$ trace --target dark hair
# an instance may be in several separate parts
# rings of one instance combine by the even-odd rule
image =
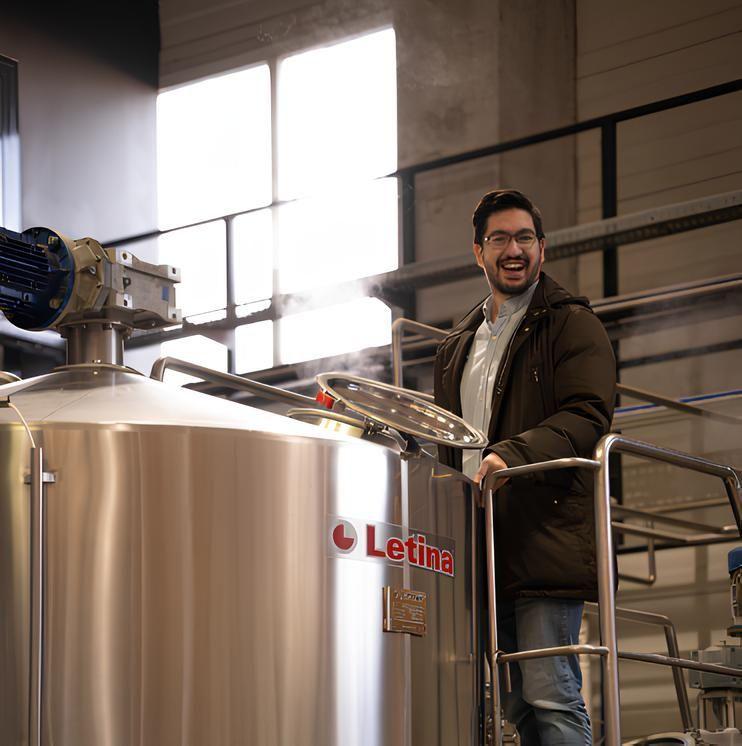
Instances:
[[[529,213],[532,217],[536,234],[539,239],[544,238],[541,213],[531,200],[518,190],[510,189],[502,189],[489,192],[482,197],[473,214],[474,242],[481,246],[488,219],[492,214],[514,208],[523,210]]]

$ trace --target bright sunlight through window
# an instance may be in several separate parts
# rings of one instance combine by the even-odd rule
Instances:
[[[397,169],[396,44],[392,28],[331,45],[291,55],[277,62],[276,99],[271,101],[271,73],[267,64],[186,85],[161,93],[157,102],[159,223],[161,228],[176,227],[243,212],[231,221],[230,242],[234,315],[238,320],[270,306],[272,296],[285,293],[309,296],[312,310],[294,301],[289,316],[280,319],[241,324],[234,331],[233,363],[238,374],[273,366],[275,337],[282,364],[329,356],[390,343],[390,310],[380,301],[364,297],[342,305],[326,286],[393,270],[398,266],[398,198],[396,178],[383,178]],[[176,302],[189,322],[202,323],[226,317],[228,220],[213,220],[167,233],[158,239],[156,261],[181,268],[182,281],[176,292]],[[130,358],[144,365],[161,352],[227,370],[227,347],[199,334],[132,352]],[[326,307],[318,307],[319,293],[329,294]],[[284,204],[267,209],[275,193]],[[272,116],[275,120],[276,143],[272,146]],[[272,150],[278,159],[274,172]]]
[[[160,236],[158,250],[160,262],[180,268],[182,281],[176,286],[176,302],[186,318],[224,308],[226,304],[226,278],[225,225],[223,221],[215,221],[193,227],[171,232]]]
[[[186,224],[267,204],[271,202],[271,123],[270,74],[267,64],[180,87],[160,94],[157,101],[157,132],[159,221],[161,229]]]
[[[337,192],[346,188],[348,182],[359,182],[392,173],[397,167],[396,57],[394,29],[387,29],[334,45],[289,56],[281,63],[278,74],[278,148],[279,194],[282,199],[291,199],[329,189]]]
[[[360,298],[350,302],[285,316],[280,321],[280,362],[286,364],[312,359],[332,356],[365,348],[389,344],[391,339],[391,311],[382,301],[372,298]]]

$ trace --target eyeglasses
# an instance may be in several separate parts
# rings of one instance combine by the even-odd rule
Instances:
[[[520,249],[527,249],[531,247],[535,241],[537,237],[535,233],[531,231],[524,230],[514,234],[506,231],[497,231],[483,238],[483,243],[498,249],[503,249],[507,247],[512,238]]]

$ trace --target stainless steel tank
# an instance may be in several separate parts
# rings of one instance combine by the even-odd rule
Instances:
[[[372,746],[468,745],[480,743],[478,605],[475,516],[466,479],[421,452],[403,453],[252,408],[161,383],[110,365],[79,365],[33,379],[0,386],[0,398],[8,397],[24,416],[44,454],[45,547],[41,660],[41,742],[46,746]],[[0,672],[0,745],[29,744],[29,674],[32,656],[30,593],[29,437],[14,411],[0,410]]]

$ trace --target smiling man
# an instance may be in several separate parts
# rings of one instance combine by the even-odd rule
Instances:
[[[435,377],[435,401],[487,433],[489,445],[482,453],[467,451],[462,460],[459,450],[441,449],[441,459],[479,483],[490,471],[565,457],[590,457],[599,439],[608,431],[613,411],[616,380],[615,360],[607,335],[586,299],[573,296],[542,271],[546,243],[540,212],[522,192],[508,189],[490,192],[482,198],[474,214],[474,256],[490,287],[490,295],[466,315],[437,349]],[[573,469],[533,474],[501,483],[494,499],[499,646],[507,652],[577,643],[584,600],[597,600],[597,588],[591,472]],[[504,715],[517,727],[523,746],[591,743],[590,723],[581,693],[581,673],[576,656],[534,659],[512,666],[512,693],[503,695]]]

